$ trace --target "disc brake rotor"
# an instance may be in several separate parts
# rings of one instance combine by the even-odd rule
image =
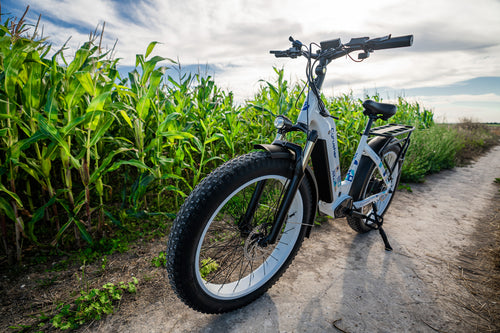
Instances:
[[[264,259],[268,257],[273,250],[273,246],[268,246],[264,247],[260,244],[260,240],[267,236],[266,224],[262,224],[254,228],[250,233],[246,239],[244,246],[244,255],[247,260],[251,261],[255,261]]]

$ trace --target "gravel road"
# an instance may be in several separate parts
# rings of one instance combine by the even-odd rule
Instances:
[[[472,165],[429,176],[424,184],[411,184],[412,192],[399,191],[385,217],[385,228],[394,251],[387,253],[377,232],[360,235],[351,230],[344,219],[327,221],[315,228],[310,238],[306,239],[295,260],[281,279],[261,298],[245,308],[223,315],[207,315],[194,312],[177,300],[170,290],[167,297],[137,306],[134,314],[120,315],[121,310],[92,328],[100,332],[342,332],[475,332],[483,319],[466,309],[475,296],[460,282],[460,257],[477,243],[477,224],[493,209],[498,209],[498,190],[492,181],[500,176],[500,147],[496,147]],[[166,280],[164,288],[170,288]]]

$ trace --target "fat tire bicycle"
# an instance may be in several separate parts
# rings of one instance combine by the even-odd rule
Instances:
[[[387,120],[396,113],[396,106],[368,100],[363,103],[364,113],[368,119],[352,162],[343,181],[341,176],[335,118],[326,109],[320,97],[320,92],[326,73],[327,65],[333,60],[357,51],[359,60],[365,59],[376,50],[412,46],[413,35],[393,37],[389,35],[381,38],[355,37],[345,44],[335,39],[307,46],[290,36],[291,48],[283,51],[269,51],[277,57],[306,57],[307,95],[295,124],[284,115],[277,115],[274,124],[277,130],[276,139],[270,144],[255,145],[256,151],[234,158],[217,168],[198,184],[182,205],[173,224],[168,242],[167,257],[167,271],[173,289],[181,300],[193,309],[207,313],[221,313],[235,310],[252,302],[272,286],[290,265],[305,237],[309,237],[317,211],[335,218],[346,217],[349,226],[357,232],[363,233],[375,229],[379,230],[387,250],[392,250],[382,226],[383,218],[396,191],[405,155],[408,148],[413,127],[399,124],[389,124],[371,128],[377,119]],[[308,137],[304,146],[286,140],[286,135],[291,132],[303,132]]]

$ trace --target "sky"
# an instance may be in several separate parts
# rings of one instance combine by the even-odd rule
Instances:
[[[414,35],[413,47],[376,51],[365,61],[356,63],[347,58],[339,58],[329,65],[323,91],[327,97],[350,93],[358,97],[377,92],[387,103],[401,96],[434,111],[436,121],[455,122],[465,117],[482,122],[500,122],[500,0],[365,0],[349,1],[327,0],[308,1],[300,0],[184,0],[9,0],[0,2],[2,14],[20,18],[29,4],[27,22],[35,24],[40,13],[43,33],[53,45],[53,49],[60,47],[70,38],[65,54],[68,59],[88,39],[89,31],[100,30],[105,21],[103,45],[111,49],[116,41],[115,56],[121,58],[119,64],[124,69],[134,68],[136,54],[144,52],[151,41],[159,42],[152,54],[178,60],[184,68],[205,71],[212,75],[219,87],[233,91],[237,101],[243,101],[256,93],[262,79],[271,81],[275,78],[273,67],[284,68],[286,78],[291,81],[299,81],[305,77],[305,59],[276,59],[268,50],[283,50],[289,47],[288,37],[292,36],[306,44],[337,38],[347,43],[351,37],[369,37]]]

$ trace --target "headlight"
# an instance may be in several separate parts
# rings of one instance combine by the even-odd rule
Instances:
[[[282,116],[279,116],[275,119],[274,124],[275,128],[279,130],[283,129],[285,126],[286,121],[285,120]]]

